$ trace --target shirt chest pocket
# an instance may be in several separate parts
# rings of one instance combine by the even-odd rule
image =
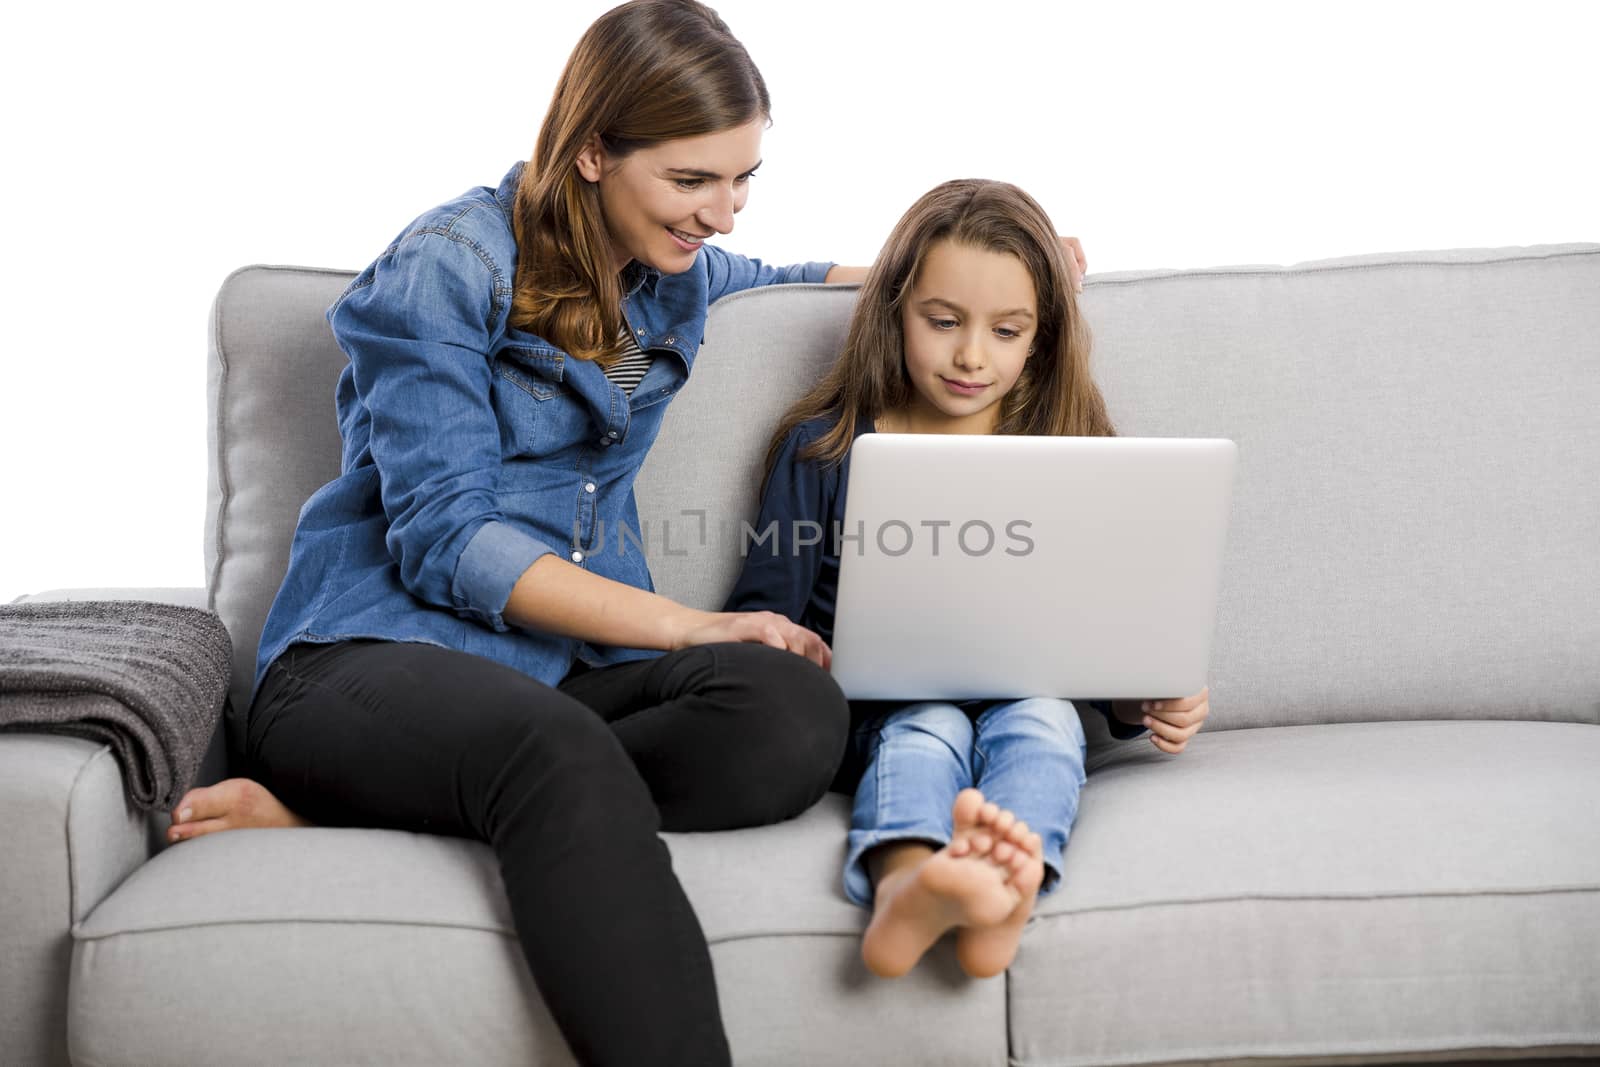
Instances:
[[[491,395],[500,430],[502,459],[507,462],[507,474],[513,474],[521,461],[549,459],[582,445],[597,434],[588,406],[582,398],[561,382],[541,373],[539,367],[503,353],[495,359]]]

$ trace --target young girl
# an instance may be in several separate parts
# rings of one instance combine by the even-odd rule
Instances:
[[[837,530],[842,521],[854,437],[869,432],[1110,436],[1115,432],[1088,369],[1089,334],[1076,309],[1069,263],[1045,213],[1025,192],[1005,183],[963,179],[926,193],[900,220],[862,286],[843,353],[831,371],[782,421],[770,446],[758,530],[777,529],[780,549],[749,554],[727,609],[779,612],[831,641],[839,560],[832,538],[796,537],[795,530]],[[1084,777],[1084,736],[1074,704],[1064,698],[998,702],[855,704],[854,766],[865,765],[856,792],[844,880],[847,896],[874,911],[861,948],[868,968],[883,976],[903,975],[943,935],[954,928],[959,962],[973,976],[995,975],[1010,965],[1037,895],[1055,888]],[[1153,744],[1171,754],[1182,750],[1209,713],[1206,691],[1181,700],[1095,702],[1119,739],[1150,731]]]

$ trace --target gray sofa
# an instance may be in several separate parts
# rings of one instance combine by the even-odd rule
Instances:
[[[1082,300],[1096,332],[1096,372],[1123,434],[1232,437],[1241,456],[1214,653],[1211,724],[1180,758],[1109,739],[1094,715],[1090,775],[1061,890],[1043,905],[1009,974],[986,982],[962,978],[945,946],[903,981],[874,980],[856,958],[863,918],[838,889],[848,805],[834,795],[791,823],[750,831],[669,837],[675,864],[709,935],[733,1049],[740,1064],[981,1064],[1356,1063],[1600,1056],[1600,244],[1359,257],[1300,265],[1097,275]],[[475,842],[369,829],[235,831],[168,848],[126,804],[110,751],[72,738],[0,734],[0,1060],[8,1064],[550,1064],[570,1062],[522,963],[490,852]],[[321,316],[349,272],[252,266],[229,277],[215,302],[209,360],[211,487],[206,535],[207,589],[116,593],[210,604],[236,643],[235,701],[245,699],[260,626],[282,571],[299,503],[337,469],[331,388],[343,361]],[[840,345],[854,289],[800,286],[735,295],[714,308],[701,357],[638,484],[646,527],[703,508],[712,521],[748,515],[767,430]],[[692,605],[717,606],[737,563],[713,535],[681,556],[650,540],[659,589]]]

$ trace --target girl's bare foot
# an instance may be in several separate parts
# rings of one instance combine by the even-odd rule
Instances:
[[[936,851],[926,844],[907,843],[885,846],[877,879],[873,916],[862,942],[862,957],[869,969],[881,977],[895,977],[905,974],[940,937],[953,928],[971,925],[993,926],[1002,922],[1017,909],[1021,893],[1008,883],[1009,868],[991,861],[989,853],[998,840],[996,822],[1000,810],[985,803],[981,793],[970,788],[959,793],[952,808],[954,830],[950,844]]]
[[[1039,834],[1030,832],[1024,823],[1014,822],[990,853],[992,862],[1005,864],[1009,872],[1008,884],[1018,893],[1019,900],[1012,913],[1000,922],[992,925],[968,924],[957,933],[956,947],[958,961],[965,972],[974,977],[990,977],[1004,972],[1014,960],[1023,930],[1030,915],[1043,879],[1042,842]]]
[[[313,825],[287,808],[261,784],[249,778],[231,778],[210,786],[191,789],[182,797],[172,815],[173,823],[167,834],[168,842],[175,842],[222,830],[243,828],[295,827]]]

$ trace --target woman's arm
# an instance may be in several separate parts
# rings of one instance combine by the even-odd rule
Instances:
[[[779,266],[768,264],[761,260],[726,251],[718,246],[708,244],[702,247],[699,262],[706,271],[707,303],[713,303],[725,296],[748,289],[773,285],[823,282],[834,266],[831,262],[817,261]]]
[[[493,275],[475,247],[428,229],[401,241],[329,313],[334,334],[350,359],[355,388],[371,417],[370,452],[380,475],[382,503],[389,525],[386,542],[408,591],[419,600],[501,631],[514,624],[608,645],[668,649],[718,641],[750,641],[788,649],[823,663],[827,653],[818,637],[780,617],[754,613],[741,617],[695,611],[653,594],[585,572],[503,516],[496,491],[501,461],[500,429],[490,398]]]
[[[1082,282],[1087,266],[1081,243],[1077,237],[1060,237],[1059,239],[1065,252],[1073,286],[1076,292],[1082,293]],[[862,267],[835,265],[828,270],[824,281],[829,284],[852,283],[864,282],[870,267]]]
[[[660,595],[590,573],[554,555],[545,555],[533,563],[515,584],[503,614],[508,621],[523,627],[616,646],[669,650],[718,642],[754,642],[801,654],[826,669],[830,652],[817,634],[773,612],[707,612],[686,607]]]
[[[494,265],[476,246],[429,227],[410,232],[366,270],[329,311],[329,324],[349,362],[350,379],[368,422],[364,445],[377,472],[382,509],[389,525],[384,540],[408,592],[424,604],[449,611],[499,631],[507,627],[499,613],[518,577],[539,557],[557,551],[506,519],[497,496],[501,457],[500,427],[491,401],[493,332],[499,313]]]

